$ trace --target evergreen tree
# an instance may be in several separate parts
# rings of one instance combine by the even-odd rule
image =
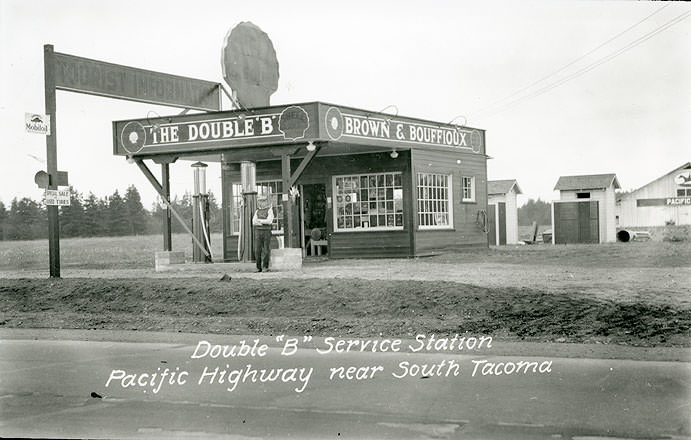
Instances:
[[[182,217],[186,222],[188,227],[192,230],[193,208],[193,196],[189,192],[185,192],[182,198],[180,199],[176,196],[171,204],[174,208]],[[174,233],[180,233],[185,232],[183,228],[178,221],[173,220],[173,224],[172,228]]]
[[[134,185],[130,185],[127,190],[123,201],[128,221],[128,229],[127,233],[130,235],[140,235],[146,233],[148,214],[142,204],[140,195],[137,189]]]
[[[21,199],[13,199],[7,221],[8,226],[7,237],[11,240],[25,240],[47,237],[47,216],[39,203],[25,197]]]
[[[127,235],[129,231],[129,222],[127,210],[123,199],[116,189],[115,192],[108,198],[107,217],[105,223],[107,226],[106,235],[113,236],[118,236]]]
[[[518,208],[518,223],[521,225],[531,225],[533,221],[540,225],[551,225],[551,204],[543,201],[538,198],[538,200],[530,199],[522,206]]]
[[[157,197],[156,202],[152,203],[150,213],[147,219],[147,234],[158,234],[162,233],[163,223],[165,221],[166,211],[165,205],[161,201],[160,197]],[[175,222],[174,218],[172,222]]]
[[[70,195],[70,206],[62,206],[60,209],[60,224],[61,236],[68,237],[73,237],[86,235],[84,231],[85,227],[84,222],[85,224],[84,208],[82,202],[82,195],[75,190],[72,186],[69,187]]]
[[[3,202],[1,200],[0,203],[0,240],[6,240],[6,234],[7,226],[6,228],[7,215],[7,211],[5,206]]]
[[[218,204],[217,200],[214,194],[210,191],[208,192],[209,208],[209,225],[211,232],[222,232],[222,211]]]
[[[82,232],[84,236],[90,237],[103,235],[105,230],[105,226],[103,222],[105,217],[103,212],[103,208],[105,204],[104,201],[98,199],[93,193],[89,193],[89,196],[83,201],[83,225]]]

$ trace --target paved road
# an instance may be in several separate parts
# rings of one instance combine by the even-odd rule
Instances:
[[[691,438],[689,407],[691,363],[675,362],[498,355],[456,351],[448,353],[367,353],[319,354],[314,347],[329,348],[322,340],[315,340],[289,357],[281,355],[280,343],[264,336],[260,342],[272,341],[264,356],[192,359],[198,341],[171,336],[169,342],[119,342],[72,340],[64,331],[60,340],[36,339],[0,339],[0,436],[144,438],[345,438],[572,439]],[[502,363],[500,371],[506,373],[505,366],[522,361],[536,362],[544,368],[551,362],[551,372],[482,375],[482,366]],[[339,366],[373,367],[359,370],[360,380],[330,379],[330,369]],[[285,381],[251,383],[252,378],[261,378],[261,370],[279,369]],[[224,379],[249,372],[231,392],[232,382],[218,383],[222,370],[228,371]],[[241,337],[213,336],[208,340],[213,344],[238,344]],[[396,379],[414,364],[428,366],[426,372]],[[171,386],[169,373],[164,384],[159,379],[166,369],[177,373]],[[486,360],[473,375],[475,361]],[[216,383],[208,383],[217,366]],[[84,331],[74,335],[83,339]]]

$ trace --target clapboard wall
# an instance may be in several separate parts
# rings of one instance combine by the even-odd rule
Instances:
[[[453,213],[453,228],[441,230],[416,230],[414,237],[414,246],[416,254],[421,255],[427,253],[451,249],[457,249],[471,247],[488,247],[487,234],[477,222],[479,211],[487,212],[487,182],[486,159],[485,155],[467,153],[431,150],[412,150],[412,156],[413,172],[414,176],[418,173],[435,173],[448,174],[452,175]],[[461,176],[475,177],[475,200],[471,202],[463,202],[461,191]]]

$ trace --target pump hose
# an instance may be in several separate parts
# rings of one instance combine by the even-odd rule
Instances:
[[[243,257],[244,250],[242,247],[243,236],[242,233],[242,227],[244,216],[244,201],[240,200],[240,211],[242,214],[242,218],[240,218],[239,225],[239,229],[238,244],[237,251],[238,261],[242,261],[242,255]]]
[[[476,223],[481,229],[486,235],[489,231],[488,226],[488,218],[487,211],[483,209],[477,212]]]
[[[205,240],[206,245],[208,250],[210,259],[213,260],[213,256],[211,248],[210,241],[206,225],[206,223],[204,215],[204,211],[202,203],[202,198],[200,197],[198,198],[199,202],[199,206],[201,219],[201,225]]]

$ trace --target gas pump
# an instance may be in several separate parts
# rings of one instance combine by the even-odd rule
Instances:
[[[256,182],[256,163],[244,160],[241,165],[242,203],[242,207],[240,223],[240,238],[238,242],[238,259],[243,262],[254,261],[254,240],[252,222],[252,218],[256,208],[257,193]]]
[[[206,169],[207,165],[201,162],[198,162],[191,165],[194,171],[193,215],[192,231],[194,235],[205,247],[207,253],[204,252],[197,244],[193,242],[193,262],[203,262],[208,263],[212,262],[212,256],[210,242],[209,215],[209,199],[206,190]]]

